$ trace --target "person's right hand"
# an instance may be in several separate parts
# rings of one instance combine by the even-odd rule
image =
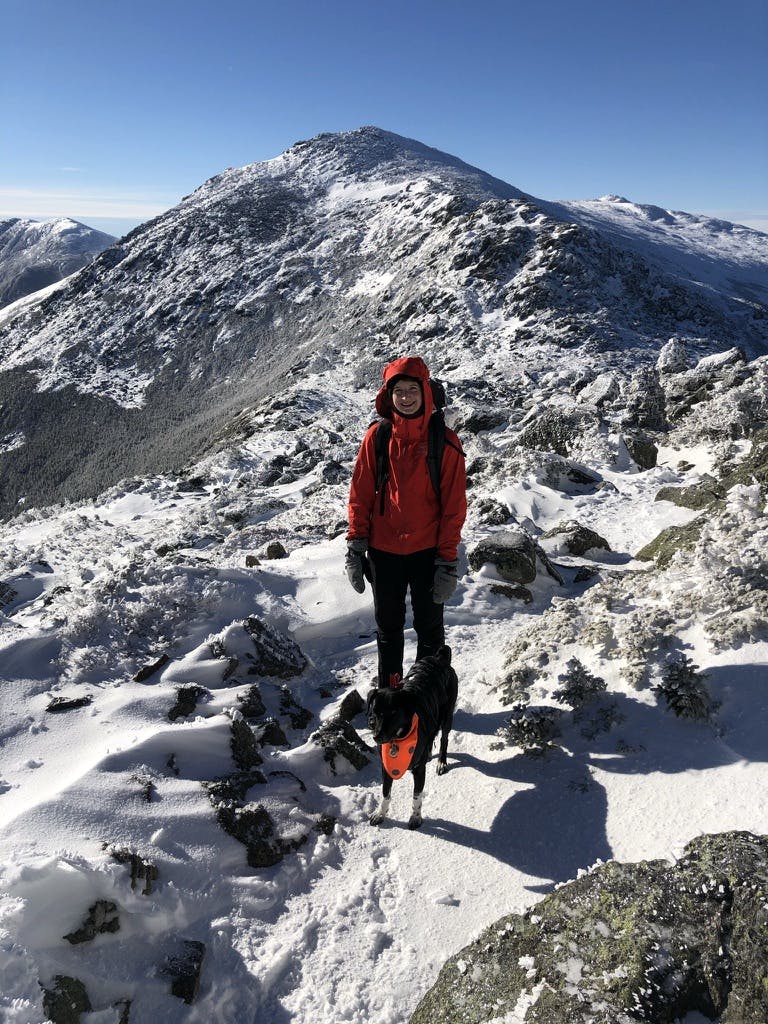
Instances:
[[[364,538],[348,540],[345,561],[345,567],[348,578],[353,588],[359,593],[363,593],[365,589],[366,557],[368,541]]]

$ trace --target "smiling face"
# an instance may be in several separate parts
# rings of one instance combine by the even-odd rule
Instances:
[[[415,415],[422,409],[423,401],[422,388],[418,381],[408,378],[402,378],[396,382],[392,390],[392,401],[396,411],[404,415]]]

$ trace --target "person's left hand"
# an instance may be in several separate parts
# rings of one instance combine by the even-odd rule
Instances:
[[[437,604],[444,604],[452,595],[456,589],[458,576],[458,562],[439,559],[436,559],[433,586],[433,601]]]

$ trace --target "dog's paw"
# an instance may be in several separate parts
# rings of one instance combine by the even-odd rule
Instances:
[[[436,775],[440,776],[444,774],[448,771],[448,766],[447,761],[438,760],[436,766]]]
[[[411,816],[408,823],[408,828],[411,830],[415,830],[421,827],[423,820],[421,814],[414,813]]]
[[[379,811],[375,811],[369,818],[369,824],[373,826],[378,826],[384,821],[386,817],[385,813]]]

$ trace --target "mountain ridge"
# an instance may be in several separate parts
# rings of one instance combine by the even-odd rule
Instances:
[[[0,435],[26,439],[0,460],[5,475],[0,511],[7,516],[22,496],[33,503],[88,496],[128,475],[177,469],[201,455],[239,410],[254,404],[306,360],[347,359],[359,366],[374,363],[387,351],[420,349],[438,367],[450,361],[445,353],[485,348],[490,366],[513,353],[542,368],[557,366],[564,351],[578,350],[587,375],[652,359],[669,336],[678,336],[699,356],[738,345],[754,356],[768,346],[765,306],[691,277],[664,239],[657,247],[672,263],[672,272],[645,244],[618,245],[617,235],[585,224],[587,214],[539,201],[449,155],[371,127],[297,143],[278,158],[217,174],[169,212],[130,232],[52,294],[0,326]],[[51,461],[50,450],[56,436],[66,437],[73,449]],[[33,467],[61,463],[44,483]]]

